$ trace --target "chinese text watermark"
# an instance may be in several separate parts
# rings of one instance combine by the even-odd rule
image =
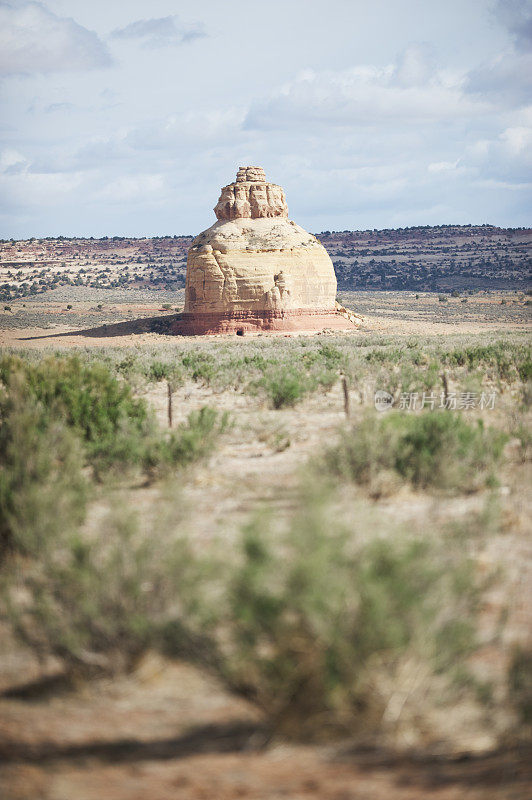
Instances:
[[[438,409],[445,410],[468,410],[477,408],[481,410],[494,410],[497,392],[474,392],[470,391],[458,392],[443,392],[437,393],[432,392],[401,392],[396,408],[400,410],[416,410],[427,409],[434,410]],[[375,394],[375,408],[380,411],[385,411],[391,408],[395,403],[393,396],[388,392],[379,389]]]

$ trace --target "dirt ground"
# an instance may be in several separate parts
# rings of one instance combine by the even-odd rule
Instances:
[[[0,784],[4,800],[220,800],[288,798],[292,800],[420,800],[430,797],[441,800],[524,800],[530,796],[532,766],[525,748],[512,748],[494,753],[456,755],[452,758],[414,754],[401,756],[382,749],[358,748],[352,743],[326,747],[266,742],[260,718],[248,705],[227,695],[215,681],[187,665],[166,662],[156,655],[148,655],[130,677],[81,687],[67,687],[44,681],[2,698],[0,745]]]
[[[62,347],[127,346],[176,341],[175,337],[167,335],[173,316],[183,303],[183,292],[174,293],[153,291],[128,294],[124,291],[88,290],[69,286],[32,299],[11,302],[9,311],[0,311],[0,346],[45,348]],[[363,317],[354,333],[374,333],[404,336],[417,335],[475,334],[490,331],[527,331],[532,321],[532,307],[521,293],[502,291],[480,292],[462,297],[446,296],[443,303],[435,293],[387,292],[344,292],[339,294],[340,301]]]
[[[320,747],[269,740],[258,710],[227,692],[214,678],[189,665],[148,653],[130,676],[77,685],[65,684],[55,662],[37,663],[35,657],[0,631],[0,799],[5,800],[250,800],[426,800],[525,800],[532,796],[532,759],[523,746],[495,749],[494,740],[479,737],[473,721],[452,754],[412,752],[403,755],[349,742]],[[190,528],[199,541],[221,531],[235,531],[261,503],[289,508],[298,482],[298,466],[318,451],[322,443],[335,435],[343,416],[341,386],[308,397],[297,408],[272,411],[258,398],[229,391],[217,394],[213,389],[189,382],[175,396],[175,422],[206,403],[230,411],[238,420],[209,462],[197,468],[189,482],[178,487]],[[409,294],[381,292],[342,300],[364,316],[358,332],[397,336],[526,330],[530,310],[519,300],[509,318],[507,293],[479,295],[451,312],[442,310],[436,295],[423,296],[422,305]],[[172,344],[176,338],[151,330],[149,319],[168,319],[172,312],[162,312],[159,301],[128,309],[117,303],[96,327],[91,306],[74,308],[79,327],[57,322],[59,302],[40,303],[39,314],[51,314],[51,323],[23,325],[27,307],[12,306],[18,325],[0,330],[0,345],[21,348],[64,348]],[[532,512],[527,468],[502,475],[500,494],[503,512],[511,521],[502,535],[493,538],[479,557],[485,565],[502,564],[508,571],[512,592],[503,598],[493,591],[491,615],[496,618],[504,599],[510,610],[509,635],[520,639],[532,626],[529,591],[532,584],[529,521]],[[482,495],[440,501],[406,489],[381,504],[384,513],[415,527],[438,515],[460,518],[483,503]],[[263,438],[263,430],[290,430],[290,446],[280,451]],[[149,390],[148,399],[163,422],[166,412],[166,396],[163,384]],[[137,489],[134,502],[140,510],[154,501],[154,488]],[[354,498],[346,494],[345,510]]]

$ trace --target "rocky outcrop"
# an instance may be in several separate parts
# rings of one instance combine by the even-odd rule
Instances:
[[[217,219],[226,221],[247,218],[253,219],[281,217],[288,217],[288,209],[283,190],[280,186],[266,182],[264,170],[259,167],[241,167],[238,171],[236,181],[223,188],[218,202],[214,209]]]
[[[184,313],[176,324],[175,333],[208,333],[253,330],[288,330],[353,329],[353,321],[335,310],[336,278],[330,257],[316,238],[288,218],[288,211],[282,187],[267,182],[261,167],[240,167],[235,182],[223,188],[215,210],[217,222],[194,239],[188,254]]]
[[[363,323],[363,318],[362,316],[343,306],[339,302],[335,302],[336,313],[344,317],[355,325]]]

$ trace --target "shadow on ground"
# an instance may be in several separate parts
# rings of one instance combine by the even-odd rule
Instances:
[[[337,760],[358,767],[361,771],[370,772],[388,770],[394,773],[398,784],[404,786],[422,786],[428,789],[442,788],[447,785],[462,784],[469,787],[479,787],[494,788],[513,785],[516,789],[532,786],[532,762],[530,748],[527,744],[513,747],[505,748],[478,755],[468,753],[456,756],[436,756],[430,753],[422,753],[404,754],[380,748],[355,748],[350,751],[345,751]],[[525,796],[520,794],[515,794],[516,799]]]
[[[44,334],[36,336],[20,337],[19,341],[26,341],[59,338],[79,336],[93,338],[119,337],[128,335],[143,334],[152,332],[165,335],[172,335],[172,327],[180,318],[181,314],[173,314],[162,317],[141,318],[117,323],[106,324],[96,327],[75,331],[71,331],[49,334]]]
[[[13,740],[0,741],[0,763],[6,765],[39,765],[45,768],[57,762],[98,761],[103,764],[135,764],[145,761],[168,761],[182,759],[199,754],[206,755],[250,753],[261,754],[271,742],[271,730],[262,722],[236,719],[224,724],[210,724],[192,727],[180,736],[157,739],[121,738],[110,740],[65,743],[43,740],[31,743]],[[430,790],[451,786],[465,786],[488,790],[504,787],[512,787],[512,797],[519,798],[526,796],[520,792],[532,784],[532,762],[530,746],[524,744],[503,748],[479,755],[468,753],[454,756],[438,755],[425,751],[400,752],[383,747],[342,744],[330,749],[327,762],[363,773],[392,773],[398,786]],[[0,698],[23,701],[46,700],[50,694],[69,692],[76,688],[64,673],[57,673],[2,691]]]
[[[267,729],[262,725],[245,721],[235,721],[227,724],[197,726],[182,736],[157,740],[122,739],[113,741],[100,741],[65,745],[45,741],[30,745],[16,742],[0,744],[0,759],[5,766],[27,764],[50,766],[55,762],[73,761],[77,764],[85,760],[98,761],[103,764],[137,764],[144,761],[170,761],[200,754],[204,755],[248,753],[261,753],[269,741]],[[523,798],[532,781],[532,762],[529,748],[514,747],[477,756],[439,757],[429,754],[400,754],[380,748],[357,748],[330,756],[327,761],[360,774],[383,773],[393,774],[396,785],[429,791],[454,786],[460,786],[485,790],[512,787],[512,797]]]
[[[264,743],[267,739],[265,727],[254,723],[237,721],[226,724],[200,726],[181,736],[157,740],[120,739],[115,741],[89,742],[65,745],[45,741],[32,745],[14,742],[0,744],[0,760],[3,764],[14,763],[26,763],[41,764],[61,760],[97,759],[102,761],[116,763],[176,759],[200,753],[228,753],[249,750],[257,750],[257,741]]]

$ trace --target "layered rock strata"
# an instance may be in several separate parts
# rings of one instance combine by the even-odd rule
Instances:
[[[235,182],[223,188],[215,210],[217,222],[194,239],[188,255],[184,312],[176,322],[174,332],[193,334],[255,331],[260,330],[313,331],[327,329],[340,330],[353,329],[353,321],[337,313],[335,306],[336,278],[330,257],[317,239],[288,218],[288,209],[282,187],[267,182],[261,167],[240,167]]]

